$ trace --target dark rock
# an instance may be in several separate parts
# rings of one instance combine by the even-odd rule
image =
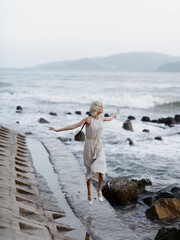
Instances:
[[[148,133],[150,132],[149,129],[144,129],[141,131]]]
[[[116,178],[108,181],[103,188],[102,192],[104,196],[111,204],[122,205],[126,205],[132,202],[136,199],[137,199],[138,189],[138,185],[136,182],[124,180],[117,178]]]
[[[180,188],[178,187],[173,187],[171,190],[171,191],[173,194],[174,198],[176,198],[180,200]]]
[[[164,198],[174,198],[174,195],[172,193],[166,192],[161,192],[157,193],[152,193],[151,196],[146,197],[143,199],[144,203],[150,206],[154,204],[157,200]]]
[[[109,117],[109,115],[110,114],[106,113],[105,112],[104,117]]]
[[[65,113],[68,115],[72,115],[72,113],[70,112]]]
[[[82,115],[81,111],[75,111],[75,114],[80,115]]]
[[[180,187],[173,187],[171,190],[172,193],[176,193],[180,192]]]
[[[128,116],[128,120],[134,120],[137,119],[133,116]]]
[[[58,138],[61,142],[65,142],[72,141],[72,139],[71,138],[63,137],[58,137],[57,140]]]
[[[138,185],[138,193],[140,193],[141,194],[146,192],[145,187],[153,184],[152,183],[149,179],[144,179],[138,180],[132,179],[132,181],[137,183]]]
[[[154,197],[158,200],[164,198],[173,198],[173,194],[168,192],[160,192]]]
[[[127,138],[126,141],[129,141],[129,145],[132,145],[130,146],[134,145],[134,144],[131,138]]]
[[[86,113],[86,115],[90,116],[91,115],[88,110]]]
[[[53,116],[57,116],[57,113],[53,112],[48,113]]]
[[[159,118],[158,121],[158,123],[165,123],[165,118]]]
[[[122,127],[127,130],[132,131],[133,131],[132,123],[128,120],[126,120],[123,124],[123,126]]]
[[[22,113],[23,109],[21,106],[17,106],[16,109],[16,113]]]
[[[147,218],[154,220],[154,219],[163,220],[171,220],[176,219],[180,217],[180,200],[179,200],[175,198],[169,198],[163,199],[165,198],[161,199],[160,199],[154,203],[151,207],[147,209],[145,213],[146,213]]]
[[[85,135],[83,131],[79,131],[75,136],[75,138],[74,136],[75,141],[85,141]]]
[[[165,125],[172,126],[176,123],[175,122],[174,118],[170,117],[169,117],[165,119]]]
[[[180,229],[174,228],[176,227],[168,228],[162,227],[158,232],[155,238],[155,240],[179,240],[180,238]]]
[[[174,118],[176,123],[180,123],[180,115],[175,115],[175,117]]]
[[[180,192],[174,194],[174,198],[178,199],[179,201],[180,199]]]
[[[143,200],[143,202],[149,206],[153,205],[157,200],[154,196],[148,196],[150,197],[145,197]]]
[[[141,120],[142,121],[146,122],[150,122],[150,118],[147,116],[143,116]]]
[[[15,122],[18,124],[20,124],[20,122],[18,121]]]
[[[32,135],[32,132],[30,131],[26,132],[25,131],[25,135]]]
[[[151,120],[152,123],[158,123],[158,120],[154,119],[155,120]]]
[[[164,139],[160,136],[158,136],[153,139],[157,140],[161,140],[160,141]]]
[[[40,122],[38,123],[44,123],[42,124],[46,123],[44,124],[49,123],[46,119],[42,118],[41,117],[38,121]]]

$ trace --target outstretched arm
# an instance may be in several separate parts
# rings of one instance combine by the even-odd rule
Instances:
[[[83,119],[79,122],[75,124],[64,127],[65,128],[56,129],[52,127],[49,128],[49,130],[54,130],[52,131],[58,132],[63,131],[72,130],[83,125],[84,124],[89,124],[89,118],[87,117]]]
[[[117,110],[117,112],[108,117],[103,117],[103,121],[110,121],[116,117],[120,112],[120,106]]]

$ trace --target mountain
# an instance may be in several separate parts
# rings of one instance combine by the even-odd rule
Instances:
[[[163,65],[159,67],[157,71],[162,72],[180,72],[180,62],[168,62],[170,63],[163,64]]]
[[[33,68],[33,69],[44,70],[58,70],[63,68],[67,66],[66,65],[71,61],[60,61],[58,62],[53,62],[44,64],[38,65],[34,67]]]
[[[168,63],[180,61],[180,56],[175,57],[170,55],[152,52],[131,52],[129,53],[124,53],[113,55],[106,57],[87,58],[71,61],[65,61],[55,62],[39,65],[34,67],[33,69],[48,70],[80,70],[89,71],[93,70],[98,71],[96,70],[107,71],[105,70],[112,71],[133,71],[131,72],[140,71],[155,71],[165,64]]]

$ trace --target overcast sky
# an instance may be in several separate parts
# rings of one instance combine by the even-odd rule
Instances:
[[[18,67],[31,66],[52,61],[71,60],[89,57],[105,56],[132,51],[152,51],[170,54],[171,55],[180,55],[180,0],[0,0],[0,67]]]

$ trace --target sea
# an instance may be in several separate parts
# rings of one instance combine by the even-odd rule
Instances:
[[[104,182],[112,178],[133,179],[140,179],[145,178],[151,180],[153,186],[148,186],[147,190],[152,192],[163,191],[170,191],[172,187],[176,186],[180,187],[180,123],[170,127],[163,124],[141,121],[143,116],[147,116],[152,120],[161,118],[172,117],[180,114],[180,73],[142,72],[92,71],[56,71],[24,69],[0,69],[0,125],[14,129],[22,133],[31,132],[34,138],[41,139],[52,137],[53,138],[61,137],[68,140],[65,143],[69,149],[74,155],[79,163],[83,168],[83,142],[78,142],[74,141],[74,135],[76,130],[56,133],[48,130],[50,126],[59,128],[76,123],[80,121],[87,116],[90,103],[95,100],[100,100],[103,104],[104,112],[110,115],[116,112],[117,108],[122,108],[120,113],[113,121],[104,122],[104,129],[102,135],[102,140],[106,157],[107,171]],[[178,223],[161,223],[153,222],[147,219],[144,213],[145,207],[141,201],[138,205],[132,205],[124,207],[115,207],[117,214],[124,215],[124,221],[132,228],[136,228],[137,235],[146,237],[141,239],[152,239],[155,234],[161,225],[175,226]],[[127,131],[122,126],[129,116],[134,116],[136,119],[131,121],[133,127],[133,131]],[[48,120],[50,124],[40,124],[38,120],[41,118]],[[22,113],[16,113],[16,106],[21,106],[23,109]],[[130,146],[127,138],[131,138],[135,145]],[[162,140],[155,140],[156,136],[161,136]],[[48,113],[55,112],[58,116],[53,116]],[[75,114],[78,110],[82,114]],[[143,132],[146,128],[150,132]]]

